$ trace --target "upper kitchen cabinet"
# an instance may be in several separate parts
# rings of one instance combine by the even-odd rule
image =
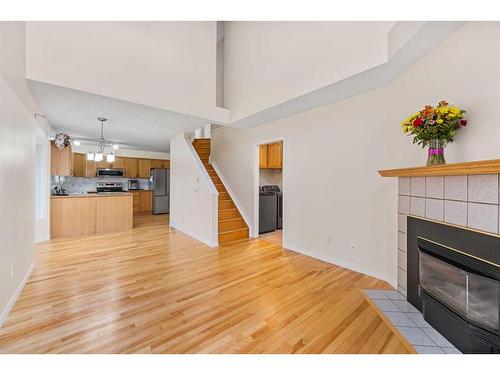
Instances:
[[[97,168],[103,168],[101,169],[112,168],[124,168],[124,164],[123,159],[122,157],[116,157],[115,155],[115,161],[111,163],[110,163],[105,160],[103,160],[97,163]]]
[[[86,175],[86,156],[85,154],[77,153],[73,153],[73,176],[76,177],[85,177]]]
[[[127,158],[123,158],[123,163],[125,171],[125,177],[130,178],[137,178],[138,176],[138,160],[139,159],[126,157]]]
[[[124,168],[124,158],[122,157],[115,156],[115,161],[112,163],[112,167],[115,168]]]
[[[278,169],[282,169],[283,153],[282,146],[282,142],[277,142],[269,144],[259,146],[259,167],[261,168]]]
[[[170,168],[170,160],[163,160],[162,163],[162,167],[165,168]]]
[[[151,164],[150,167],[151,169],[158,168],[163,168],[163,160],[153,159],[150,160]]]
[[[282,168],[282,142],[275,142],[277,143],[272,143],[268,145],[268,168]]]
[[[73,176],[73,158],[71,144],[60,150],[55,145],[52,141],[51,144],[51,175],[64,176]]]
[[[138,159],[138,176],[136,177],[143,178],[150,178],[151,161],[150,159]]]
[[[267,168],[268,166],[268,145],[266,144],[259,146],[259,168]]]
[[[96,177],[97,173],[97,162],[96,162],[92,160],[86,160],[85,175],[85,177]]]

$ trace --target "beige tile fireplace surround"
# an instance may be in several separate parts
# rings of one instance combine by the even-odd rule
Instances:
[[[495,235],[500,235],[500,161],[488,161],[450,164],[445,166],[400,169],[379,171],[382,176],[393,177],[398,177],[398,288],[400,292],[406,295],[406,251],[407,216],[410,215],[452,225],[463,227]],[[489,162],[490,169],[478,169],[477,166]],[[458,168],[457,166],[464,166],[466,163],[470,168]],[[491,165],[499,166],[491,168]]]

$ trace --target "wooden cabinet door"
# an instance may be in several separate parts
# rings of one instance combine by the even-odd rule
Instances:
[[[139,206],[139,211],[142,213],[151,213],[152,211],[152,191],[140,191]]]
[[[141,178],[150,178],[151,161],[150,159],[138,159],[138,177]]]
[[[133,198],[133,214],[137,214],[140,213],[140,191],[134,191],[132,192]]]
[[[73,157],[72,148],[70,144],[62,150],[58,149],[52,141],[51,143],[51,174],[61,176],[72,176],[73,170]]]
[[[268,145],[268,162],[267,164],[268,168],[282,168],[282,142],[277,142]]]
[[[162,162],[163,166],[161,167],[166,168],[170,168],[170,160],[163,160],[163,164]]]
[[[259,168],[267,168],[268,166],[268,145],[266,144],[259,146]]]
[[[124,168],[124,161],[122,157],[119,157],[115,156],[115,160],[112,164],[112,167],[115,168]]]
[[[86,156],[85,154],[77,153],[73,153],[73,176],[76,177],[85,177],[86,175]]]
[[[138,159],[129,157],[124,157],[123,159],[123,163],[125,171],[125,177],[130,178],[137,178],[138,176]]]
[[[97,168],[102,169],[112,168],[112,164],[106,161],[106,158],[104,157],[103,161],[97,162]]]
[[[151,169],[156,168],[163,168],[163,162],[162,160],[152,159],[150,161],[150,167]]]
[[[85,176],[88,177],[96,177],[97,173],[97,164],[95,161],[91,160],[86,160],[85,169]]]

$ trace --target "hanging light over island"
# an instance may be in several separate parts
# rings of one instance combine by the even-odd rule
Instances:
[[[103,117],[97,117],[98,121],[100,121],[101,125],[101,136],[98,141],[98,150],[96,153],[90,152],[87,153],[87,160],[92,161],[100,162],[105,158],[108,163],[112,163],[115,161],[115,157],[114,152],[108,153],[110,154],[105,154],[106,142],[103,133],[104,123],[108,119]],[[117,145],[113,144],[112,147],[114,150],[119,149]]]

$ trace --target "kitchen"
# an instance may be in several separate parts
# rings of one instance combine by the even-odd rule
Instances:
[[[51,144],[51,197],[50,201],[51,238],[56,238],[97,233],[115,232],[132,228],[134,216],[138,215],[169,214],[169,196],[170,160],[140,156],[115,156],[119,146],[115,144],[110,145],[111,152],[105,153],[106,146],[103,138],[96,153],[90,151],[86,152],[78,140],[72,139],[67,134],[59,134]]]

